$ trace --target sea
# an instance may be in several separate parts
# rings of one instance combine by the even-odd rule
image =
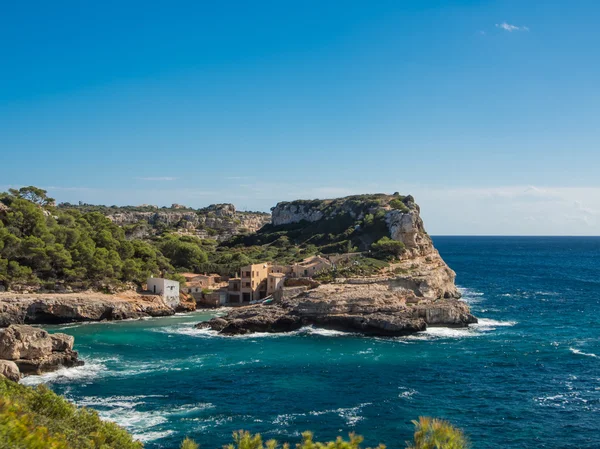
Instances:
[[[319,441],[354,432],[365,437],[365,447],[383,443],[390,448],[404,448],[413,435],[412,421],[423,415],[443,418],[465,430],[475,448],[600,449],[600,237],[439,237],[433,241],[444,259],[457,273],[456,282],[480,323],[465,329],[433,328],[413,336],[401,338],[377,338],[311,328],[285,334],[260,334],[227,338],[210,331],[195,329],[193,325],[225,311],[210,311],[141,320],[46,327],[52,332],[65,332],[75,337],[76,347],[87,365],[24,379],[26,385],[44,383],[76,404],[96,409],[102,417],[124,426],[150,449],[177,448],[186,435],[196,440],[204,449],[219,448],[231,441],[232,432],[242,429],[284,442],[297,443],[302,432],[310,429]]]

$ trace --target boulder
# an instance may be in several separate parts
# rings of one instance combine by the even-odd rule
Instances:
[[[14,362],[6,360],[0,360],[0,375],[5,377],[12,381],[17,382],[20,380],[20,372],[18,366]]]
[[[55,370],[61,367],[68,367],[84,365],[78,358],[78,353],[73,351],[74,337],[64,334],[50,334],[44,330],[25,325],[11,325],[0,332],[0,358],[3,362],[2,369],[14,376],[14,367],[24,375],[42,373]]]
[[[72,350],[74,343],[74,337],[66,334],[60,333],[50,335],[52,342],[52,352],[64,352],[68,350]]]
[[[0,332],[0,359],[11,360],[40,358],[52,352],[53,348],[53,344],[52,339],[46,331],[25,325],[12,325]]]

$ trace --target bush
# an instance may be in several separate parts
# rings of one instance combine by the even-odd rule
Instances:
[[[404,252],[405,248],[404,243],[399,241],[393,240],[388,237],[384,237],[379,240],[371,245],[371,249],[380,257],[398,257]]]
[[[389,204],[392,209],[399,210],[404,213],[406,213],[410,210],[400,199],[396,198],[392,200],[391,200]]]
[[[414,441],[412,444],[407,442],[408,445],[407,449],[466,449],[470,447],[470,443],[462,431],[456,428],[446,421],[438,419],[426,417],[420,417],[418,421],[412,421],[415,426]]]
[[[0,376],[0,449],[142,449],[142,442],[136,441],[123,429],[114,423],[101,420],[95,411],[85,408],[78,408],[42,385],[34,389],[18,384]]]

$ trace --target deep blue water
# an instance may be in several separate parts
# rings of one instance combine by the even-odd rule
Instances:
[[[318,439],[329,439],[352,430],[364,435],[368,444],[386,443],[390,448],[402,448],[413,432],[410,420],[422,415],[443,417],[464,428],[477,448],[600,448],[600,238],[435,237],[434,242],[447,263],[458,273],[457,282],[481,323],[466,330],[434,329],[415,337],[399,339],[376,339],[308,329],[293,334],[227,338],[192,329],[192,324],[211,315],[206,313],[139,321],[52,327],[76,336],[76,347],[87,362],[86,366],[27,380],[27,384],[46,381],[53,389],[80,404],[96,408],[105,417],[117,421],[145,441],[148,448],[176,448],[185,435],[193,437],[205,448],[216,448],[230,441],[231,432],[241,428],[294,443],[302,430],[312,429]]]

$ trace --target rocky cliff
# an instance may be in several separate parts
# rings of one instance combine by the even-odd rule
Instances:
[[[300,200],[289,202],[279,202],[272,210],[272,224],[276,227],[285,227],[303,222],[312,223],[322,223],[324,229],[328,222],[339,221],[343,216],[353,220],[354,231],[367,231],[370,222],[381,220],[384,225],[386,235],[394,240],[403,242],[408,250],[406,257],[412,257],[416,255],[425,255],[433,251],[433,245],[425,230],[420,214],[420,209],[411,195],[406,196],[381,194],[357,195],[342,198],[326,200]]]
[[[163,211],[159,209],[154,211],[137,211],[123,208],[106,216],[120,226],[136,224],[148,224],[147,229],[138,230],[136,237],[152,234],[156,228],[163,227],[175,228],[181,232],[197,235],[203,238],[214,238],[218,240],[224,240],[238,234],[246,232],[255,232],[266,224],[270,222],[270,215],[256,212],[238,212],[232,204],[218,204],[197,210],[173,210]]]
[[[25,325],[12,325],[0,331],[0,373],[13,380],[18,380],[20,375],[39,374],[50,371],[54,371],[60,367],[69,367],[83,365],[83,362],[78,359],[78,353],[73,350],[74,338],[68,335],[59,333],[55,334],[50,334],[44,330]]]
[[[424,227],[419,207],[411,196],[377,194],[355,196],[331,200],[299,201],[280,203],[272,209],[272,232],[294,234],[299,228],[309,229],[311,234],[325,236],[323,248],[331,246],[326,239],[333,240],[341,238],[325,231],[337,227],[344,230],[341,237],[367,251],[374,241],[384,238],[403,243],[404,250],[384,273],[374,277],[343,279],[311,289],[296,287],[282,290],[272,305],[263,305],[236,310],[225,316],[197,325],[227,334],[290,331],[306,325],[361,332],[376,335],[404,335],[424,330],[429,325],[454,326],[466,326],[477,321],[470,313],[468,306],[462,300],[454,282],[455,274],[440,257]]]

